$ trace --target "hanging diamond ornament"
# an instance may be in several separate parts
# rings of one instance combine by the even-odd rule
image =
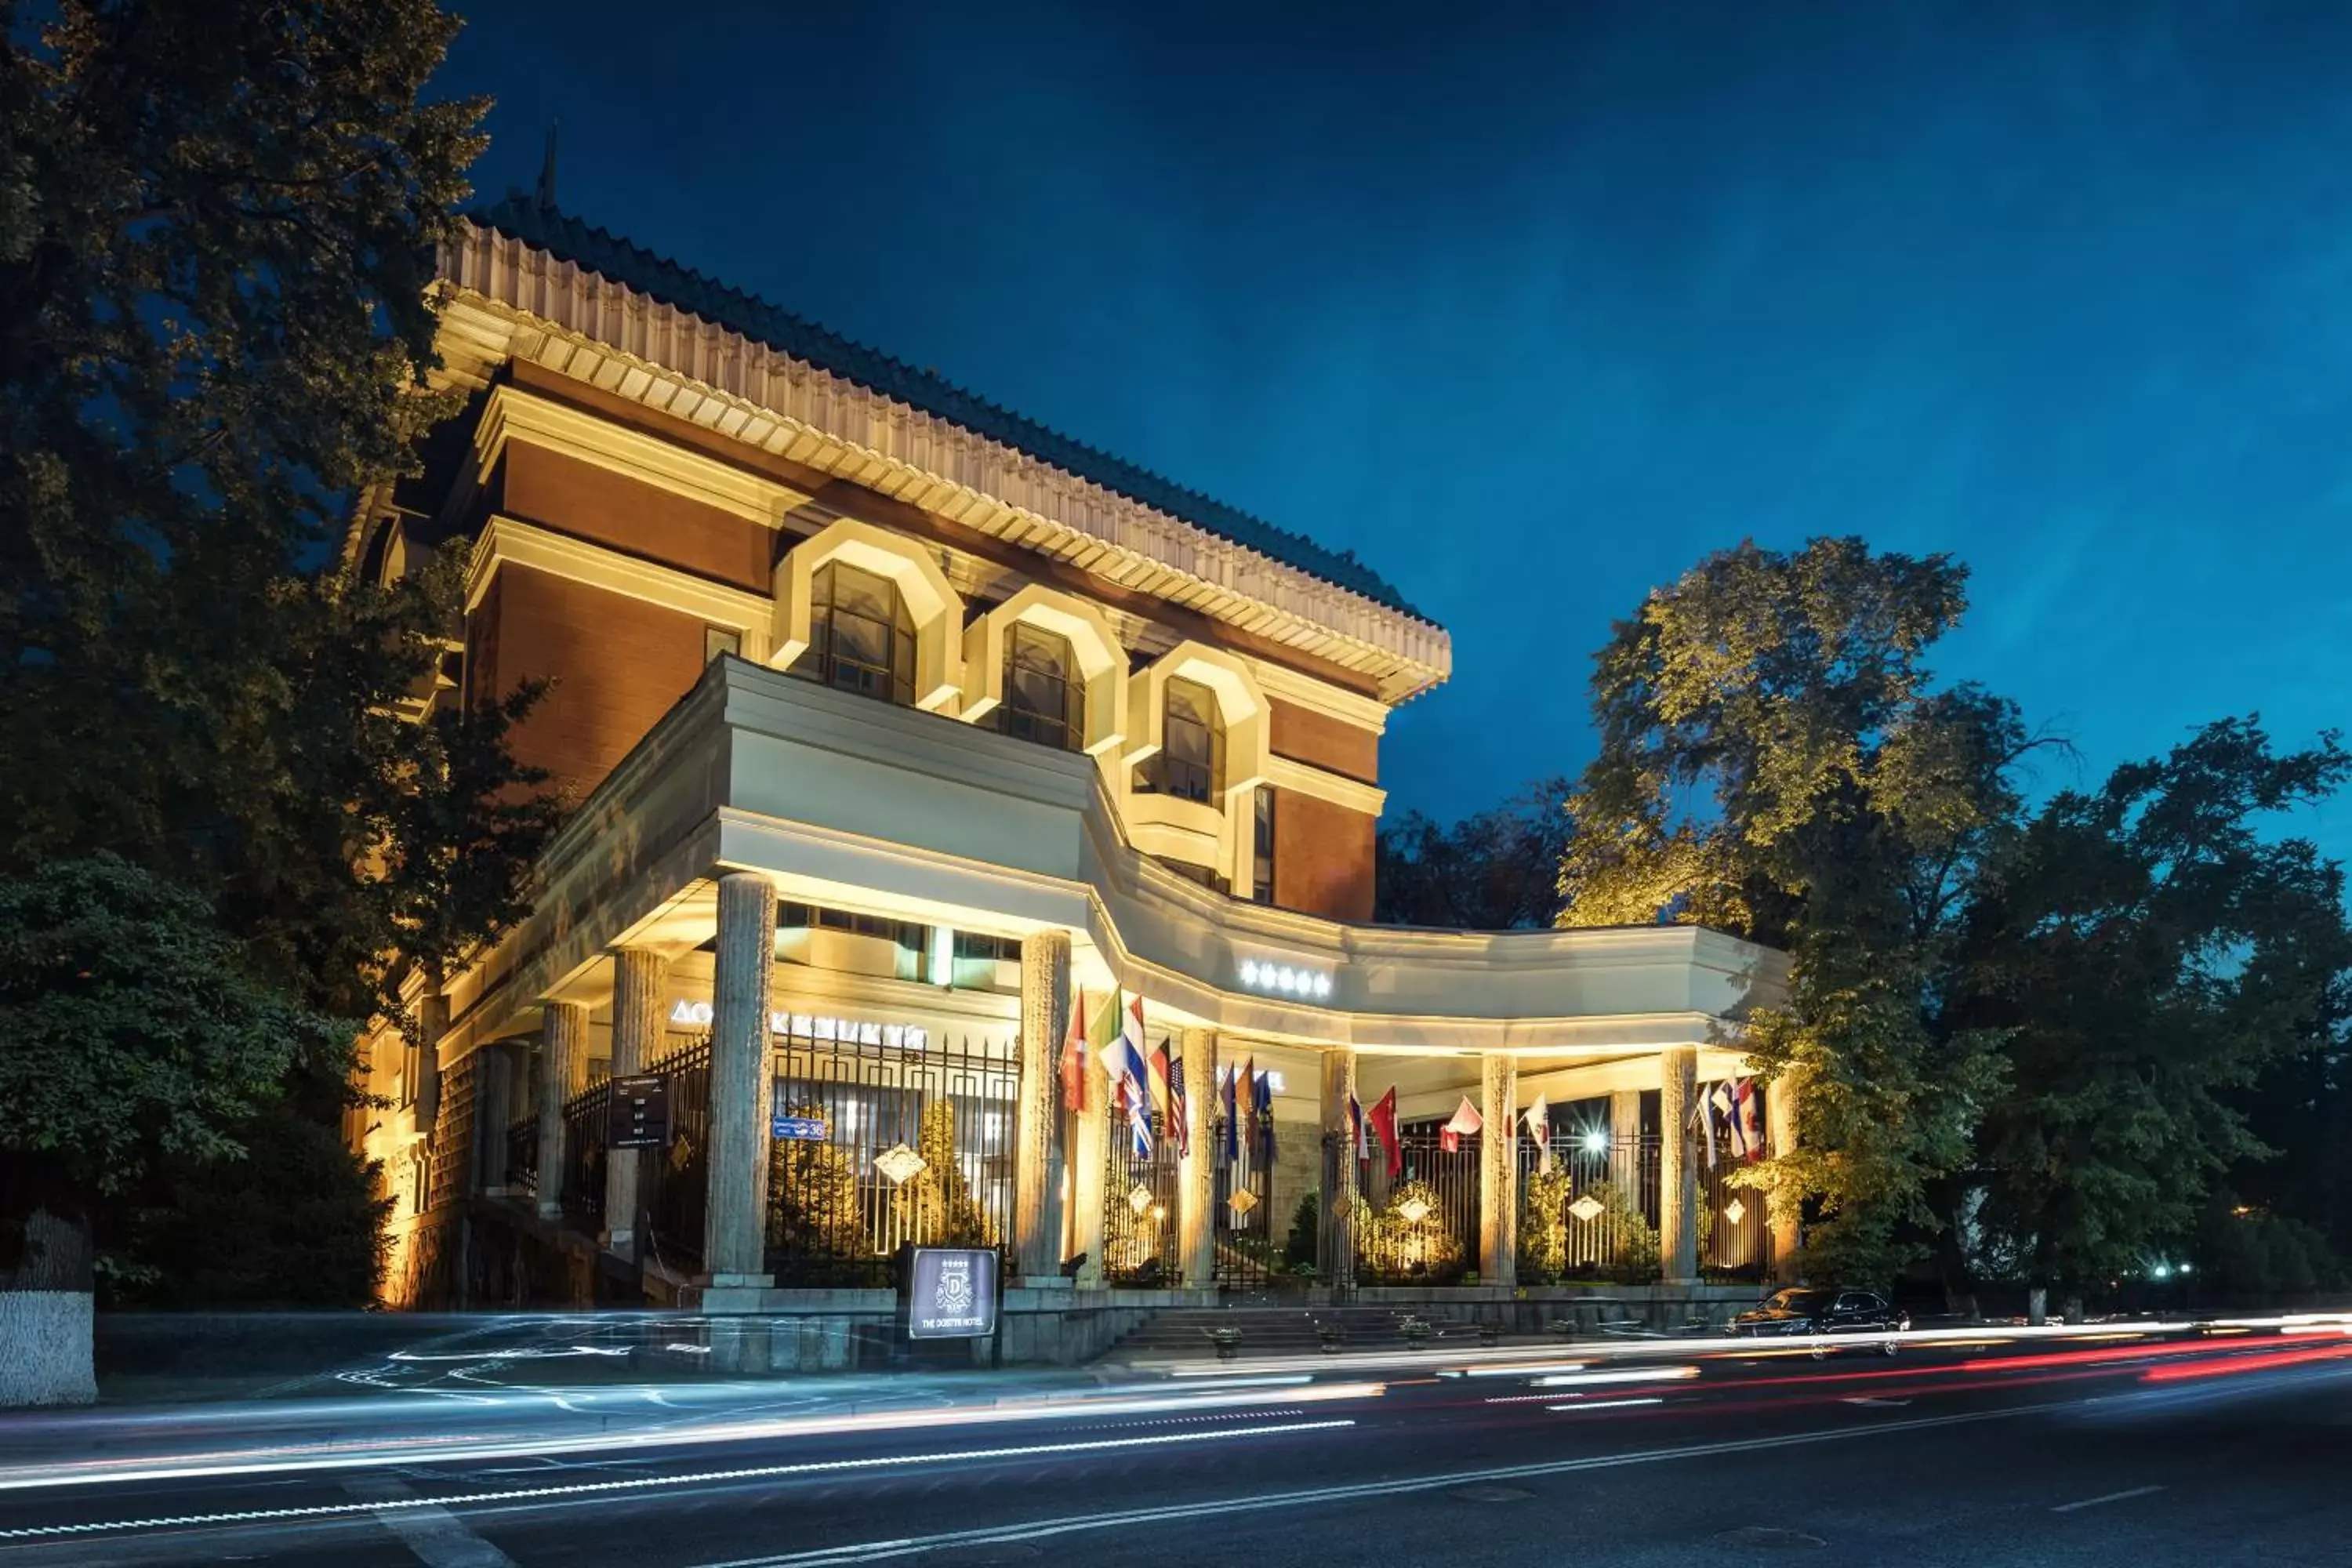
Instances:
[[[1408,1200],[1399,1206],[1398,1213],[1408,1224],[1418,1225],[1427,1218],[1433,1211],[1432,1205],[1423,1199],[1416,1197]]]
[[[1747,1211],[1743,1202],[1736,1196],[1727,1205],[1724,1211],[1727,1219],[1735,1226],[1741,1222]]]
[[[1150,1187],[1139,1182],[1128,1195],[1128,1203],[1132,1212],[1140,1216],[1153,1203],[1153,1194]]]
[[[902,1185],[928,1168],[928,1163],[920,1154],[901,1142],[876,1159],[874,1166],[895,1184]]]
[[[1246,1188],[1241,1188],[1233,1193],[1229,1200],[1229,1207],[1236,1217],[1245,1216],[1260,1201],[1255,1194]]]
[[[1601,1215],[1605,1206],[1588,1194],[1580,1196],[1568,1206],[1568,1212],[1580,1221],[1590,1222]]]

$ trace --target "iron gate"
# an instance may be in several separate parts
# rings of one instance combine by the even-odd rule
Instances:
[[[1216,1176],[1213,1212],[1213,1278],[1220,1288],[1257,1289],[1266,1285],[1281,1239],[1275,1229],[1274,1157],[1271,1110],[1241,1115],[1238,1125],[1221,1111],[1213,1124]]]
[[[1129,1127],[1116,1115],[1109,1129],[1104,1205],[1104,1268],[1109,1284],[1156,1288],[1181,1277],[1178,1255],[1179,1156],[1164,1114],[1151,1117],[1152,1148],[1150,1157],[1137,1158]]]

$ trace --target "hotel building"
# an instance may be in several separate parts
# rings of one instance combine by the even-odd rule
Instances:
[[[383,580],[442,547],[471,552],[464,626],[420,710],[551,683],[512,743],[576,805],[537,870],[531,916],[416,1005],[424,1039],[371,1035],[366,1085],[384,1104],[352,1125],[397,1200],[389,1299],[403,1305],[572,1300],[763,1310],[884,1281],[900,1244],[944,1239],[1001,1246],[1015,1289],[1073,1301],[1311,1281],[1319,1289],[1520,1289],[1555,1279],[1761,1277],[1793,1247],[1725,1177],[1733,1155],[1701,1105],[1742,1074],[1738,1016],[1779,990],[1778,955],[1696,927],[1460,932],[1372,924],[1382,737],[1391,710],[1447,679],[1449,637],[1363,563],[1150,474],[527,198],[478,213],[441,257],[440,383],[464,395],[463,412],[432,437],[425,473],[368,498],[354,521],[346,570]],[[1095,1048],[1072,1111],[1059,1071],[1070,1016],[1132,1000],[1177,1079],[1141,1154]],[[1394,1089],[1403,1170],[1359,1155],[1349,1111]],[[649,1116],[655,1142],[615,1146]]]

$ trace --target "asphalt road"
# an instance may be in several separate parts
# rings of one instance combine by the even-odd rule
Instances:
[[[1272,1374],[1216,1368],[1116,1385],[1057,1380],[856,1389],[856,1403],[750,1387],[700,1403],[649,1393],[630,1415],[629,1391],[434,1408],[413,1395],[322,1432],[220,1430],[0,1423],[0,1568],[33,1563],[253,1562],[446,1568],[552,1563],[814,1566],[875,1561],[922,1563],[1404,1564],[1477,1557],[1484,1564],[1763,1564],[1805,1556],[1859,1564],[2352,1563],[2352,1338],[2336,1329],[2207,1340],[2174,1336],[1857,1351],[1822,1361],[1649,1347],[1632,1359],[1543,1351]]]

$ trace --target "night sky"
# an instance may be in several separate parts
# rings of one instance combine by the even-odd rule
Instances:
[[[471,19],[441,83],[499,99],[477,184],[487,196],[534,179],[546,122],[562,121],[559,200],[569,210],[1288,528],[1355,550],[1454,637],[1455,679],[1397,715],[1383,757],[1392,805],[1458,816],[1588,757],[1584,679],[1611,622],[1712,548],[1853,531],[1884,549],[1954,552],[1974,567],[1972,614],[1937,668],[2005,690],[2081,748],[2041,784],[2089,783],[2209,719],[2256,710],[2288,742],[2342,721],[2352,609],[2352,5],[1966,6],[1581,4],[1542,20],[1460,6],[1292,8],[1288,22],[1192,6],[499,5],[450,0]],[[2352,802],[2315,821],[2331,853],[2352,856]]]

